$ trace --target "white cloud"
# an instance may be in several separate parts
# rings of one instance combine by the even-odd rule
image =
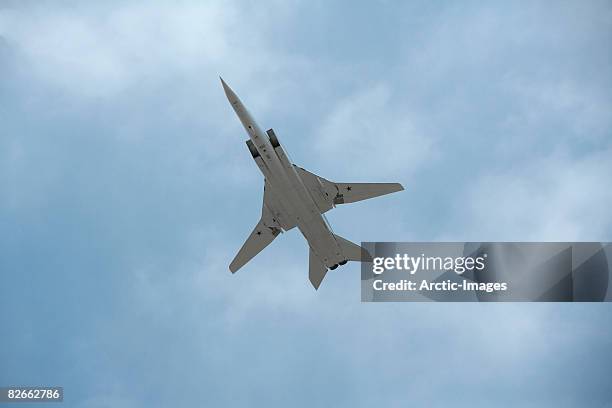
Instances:
[[[0,28],[0,34],[21,52],[34,73],[44,80],[75,93],[90,96],[105,96],[113,94],[138,81],[145,81],[152,75],[158,76],[161,70],[173,69],[178,72],[195,71],[206,65],[227,57],[230,27],[234,21],[235,10],[231,2],[154,4],[140,2],[108,8],[92,7],[85,9],[34,7],[3,10]]]
[[[467,207],[466,217],[459,222],[459,239],[489,240],[513,240],[524,241],[535,240],[554,241],[607,240],[612,226],[612,217],[609,210],[612,206],[612,191],[608,188],[610,175],[612,171],[612,149],[577,158],[558,152],[548,157],[524,163],[517,162],[514,168],[480,176],[457,202]]]
[[[609,93],[601,88],[592,85],[583,78],[563,78],[559,79],[543,78],[530,78],[523,76],[508,75],[501,83],[502,89],[511,94],[510,98],[518,103],[519,111],[509,116],[506,124],[514,127],[517,132],[524,131],[537,126],[548,126],[552,123],[570,131],[568,135],[586,140],[600,138],[608,133],[612,125],[612,100]]]
[[[316,150],[327,165],[334,168],[336,163],[341,163],[351,177],[387,177],[391,174],[410,175],[432,156],[433,141],[421,132],[415,124],[412,112],[396,104],[388,87],[382,84],[371,88],[364,89],[338,102],[336,106],[329,114],[320,127],[316,141]]]
[[[104,97],[116,95],[127,88],[151,81],[159,82],[187,77],[191,79],[214,77],[222,73],[233,79],[247,77],[254,71],[265,65],[269,71],[285,66],[286,59],[270,57],[270,50],[263,38],[270,33],[262,23],[269,17],[253,11],[246,7],[237,7],[236,1],[217,1],[207,2],[187,1],[167,3],[138,1],[130,3],[52,7],[44,4],[7,8],[0,11],[0,35],[6,39],[7,43],[21,54],[29,68],[38,78],[74,95],[90,97]],[[289,7],[278,3],[274,10],[275,15],[290,16]],[[276,61],[275,67],[270,67],[269,61]]]

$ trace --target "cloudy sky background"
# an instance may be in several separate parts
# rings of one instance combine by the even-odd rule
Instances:
[[[68,407],[226,406],[555,406],[611,406],[612,348],[612,311],[608,304],[360,304],[359,264],[350,264],[329,274],[317,293],[307,279],[307,247],[297,230],[285,234],[236,275],[229,274],[228,264],[260,216],[263,181],[243,142],[247,137],[224,96],[217,76],[225,78],[265,129],[272,126],[296,163],[334,181],[400,181],[407,191],[332,211],[328,217],[336,232],[353,241],[503,240],[612,241],[612,5],[608,2],[393,3],[300,1],[254,2],[77,2],[1,1],[0,14],[0,384],[64,385]]]

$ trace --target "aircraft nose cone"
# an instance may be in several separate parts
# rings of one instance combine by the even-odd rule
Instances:
[[[226,83],[220,75],[219,78],[225,91],[227,92],[228,89],[230,89],[228,85]]]
[[[221,81],[226,96],[231,103],[234,103],[238,98],[236,94],[233,91],[227,84],[223,79],[222,77],[219,77]]]

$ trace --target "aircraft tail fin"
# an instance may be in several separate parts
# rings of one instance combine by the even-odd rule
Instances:
[[[309,279],[314,288],[317,289],[320,285],[327,272],[327,268],[310,247],[309,260]]]
[[[347,260],[354,261],[371,261],[371,256],[365,249],[358,245],[338,235],[334,235],[340,247]]]
[[[347,261],[356,261],[360,262],[363,261],[367,262],[372,260],[372,258],[368,251],[356,244],[343,238],[338,235],[333,235],[339,245],[341,250]],[[310,247],[309,260],[309,279],[314,288],[318,289],[328,270],[326,266],[314,252]],[[347,262],[343,262],[342,265]]]

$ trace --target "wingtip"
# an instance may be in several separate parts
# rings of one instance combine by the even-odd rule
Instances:
[[[320,282],[317,284],[311,280],[310,281],[310,282],[313,287],[317,292],[319,287],[320,286],[321,282]]]

